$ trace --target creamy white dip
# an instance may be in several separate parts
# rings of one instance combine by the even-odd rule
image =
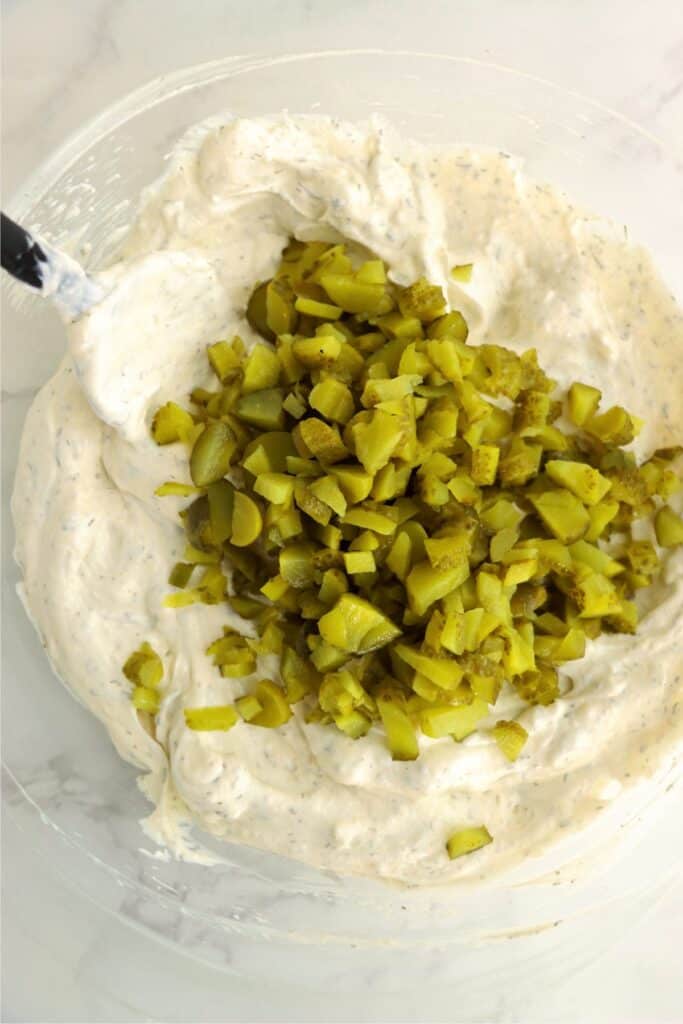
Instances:
[[[181,853],[188,819],[218,837],[267,849],[325,868],[421,884],[482,876],[528,855],[570,828],[578,828],[635,779],[649,775],[679,748],[683,732],[683,550],[667,555],[661,580],[642,597],[643,618],[637,636],[610,635],[593,642],[585,659],[566,666],[574,689],[551,707],[523,709],[504,693],[492,721],[517,713],[531,736],[518,762],[509,765],[487,732],[477,732],[462,743],[421,738],[422,756],[413,763],[392,762],[379,729],[356,742],[328,727],[305,724],[300,713],[275,732],[238,723],[230,732],[198,733],[185,728],[182,708],[229,702],[248,688],[244,682],[222,679],[203,652],[225,624],[241,625],[228,608],[199,606],[178,610],[162,608],[170,565],[181,558],[185,541],[176,515],[184,500],[154,497],[154,488],[167,479],[188,481],[186,453],[179,446],[157,447],[148,436],[151,417],[160,404],[210,382],[206,344],[238,332],[249,345],[255,340],[243,316],[253,282],[270,277],[288,237],[353,241],[385,259],[395,280],[406,285],[421,275],[442,286],[470,323],[470,342],[493,341],[521,351],[535,345],[542,366],[565,387],[576,378],[601,387],[606,405],[617,401],[646,420],[637,454],[683,440],[683,319],[644,251],[626,240],[624,229],[575,207],[563,194],[525,178],[519,163],[506,154],[465,148],[434,150],[400,138],[382,121],[358,126],[323,119],[281,117],[275,120],[239,120],[209,127],[194,146],[181,146],[164,181],[147,192],[119,262],[98,276],[107,298],[69,328],[69,350],[59,371],[40,391],[27,417],[13,501],[24,600],[58,674],[106,726],[121,756],[143,770],[145,790],[157,806],[150,823],[158,840]],[[164,697],[153,739],[133,710],[121,663],[145,639],[165,661]],[[444,838],[459,827],[487,824],[495,842],[475,855],[449,862]],[[449,277],[449,267],[473,262],[472,283],[460,286]]]

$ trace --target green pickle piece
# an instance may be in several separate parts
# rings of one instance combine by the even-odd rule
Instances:
[[[247,394],[240,398],[235,407],[237,417],[251,426],[267,431],[279,431],[284,425],[284,414],[283,410],[284,392],[279,388],[268,388],[270,389],[257,390]]]
[[[180,441],[189,442],[195,426],[195,422],[190,413],[174,402],[167,402],[164,406],[160,407],[153,419],[151,427],[151,435],[158,445],[166,445]]]
[[[454,833],[447,839],[446,846],[448,855],[451,860],[475,852],[493,842],[493,838],[485,826],[479,826],[462,829]]]
[[[131,682],[144,688],[155,690],[158,687],[163,677],[163,664],[159,656],[146,640],[137,650],[130,655],[124,664],[122,670],[125,677]]]
[[[258,506],[248,494],[240,491],[235,491],[233,501],[233,507],[231,533],[231,543],[237,547],[245,547],[253,543],[260,535],[263,524],[261,512]]]
[[[419,746],[414,726],[409,716],[398,700],[390,696],[382,696],[377,699],[377,704],[384,729],[386,734],[387,742],[392,759],[396,761],[413,761],[419,756]]]
[[[233,705],[185,709],[188,728],[222,731],[240,723],[275,729],[289,721],[292,705],[302,701],[301,720],[359,743],[372,730],[381,729],[393,760],[414,760],[420,753],[420,734],[443,746],[486,733],[511,763],[521,755],[528,737],[522,723],[491,714],[508,689],[528,704],[545,707],[564,697],[559,672],[603,632],[634,634],[639,626],[634,593],[653,582],[683,539],[683,519],[668,503],[681,485],[674,468],[680,447],[659,448],[642,464],[625,448],[639,432],[642,422],[618,404],[600,411],[601,392],[577,381],[563,394],[543,371],[533,348],[519,354],[498,344],[470,345],[464,314],[448,308],[443,290],[422,277],[406,286],[396,285],[382,259],[358,259],[355,246],[290,240],[271,279],[256,286],[246,306],[246,322],[262,340],[245,345],[237,335],[206,347],[217,389],[188,385],[192,412],[171,401],[158,408],[149,429],[156,444],[186,444],[192,484],[171,480],[159,483],[155,493],[190,499],[178,513],[188,542],[182,560],[166,570],[173,591],[160,599],[166,610],[208,603],[238,616],[246,636],[227,627],[205,652],[220,675],[248,685]],[[155,716],[162,701],[163,664],[149,644],[142,644],[124,666],[133,707]],[[450,857],[472,852],[492,840],[484,825],[455,832],[447,842]],[[472,264],[452,268],[451,281],[467,284]],[[658,545],[643,538],[652,524]],[[260,678],[265,658],[272,678]]]
[[[238,713],[232,705],[210,706],[184,709],[184,715],[186,726],[193,731],[228,731],[239,721]]]
[[[219,420],[210,423],[205,427],[195,442],[190,458],[190,474],[195,485],[203,487],[215,482],[225,476],[230,469],[231,461],[236,449],[236,438],[230,426]]]
[[[133,706],[138,710],[154,715],[158,712],[160,705],[160,695],[156,690],[143,686],[135,686],[133,690],[131,698]]]
[[[353,594],[343,593],[332,609],[321,617],[318,625],[321,637],[330,645],[353,654],[363,654],[388,644],[401,634],[401,630],[369,602]]]
[[[586,532],[590,524],[590,518],[584,506],[576,496],[566,489],[560,488],[535,495],[530,496],[530,500],[546,527],[556,538],[564,543],[570,543],[581,538]]]
[[[262,344],[256,344],[249,353],[243,368],[242,393],[246,394],[257,391],[276,387],[278,383],[280,374],[280,362],[274,350]]]
[[[514,762],[519,756],[528,738],[528,733],[521,724],[515,721],[502,720],[497,722],[492,731],[494,739],[500,749],[509,762]]]
[[[657,511],[654,522],[657,540],[659,545],[666,548],[675,547],[683,544],[683,519],[673,511],[670,507],[665,505]]]
[[[250,719],[250,724],[266,728],[276,728],[286,723],[291,717],[292,713],[284,691],[275,683],[264,678],[255,687],[254,694],[262,709]]]

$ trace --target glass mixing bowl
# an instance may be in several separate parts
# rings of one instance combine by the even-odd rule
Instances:
[[[6,813],[31,847],[40,849],[56,874],[126,920],[212,964],[272,983],[292,979],[314,988],[399,990],[428,982],[425,997],[434,1006],[439,994],[456,993],[460,1017],[491,1013],[503,996],[511,1016],[538,1001],[545,987],[594,958],[633,924],[665,889],[677,867],[674,844],[666,838],[682,802],[674,765],[664,766],[660,777],[605,812],[592,828],[520,868],[474,889],[407,891],[358,879],[341,879],[271,855],[241,847],[227,847],[228,863],[210,868],[167,860],[145,837],[137,823],[150,809],[136,787],[134,770],[119,760],[100,725],[58,685],[14,590],[19,575],[12,559],[12,524],[7,509],[22,422],[34,391],[54,370],[65,345],[61,325],[48,305],[3,285],[10,293],[4,303],[3,560],[4,614],[3,752]],[[159,175],[177,139],[193,124],[214,114],[259,115],[279,111],[320,112],[354,120],[381,112],[406,134],[427,142],[467,142],[500,148],[525,158],[530,175],[559,184],[581,203],[628,225],[633,235],[650,247],[671,287],[681,295],[680,239],[683,235],[680,167],[653,136],[600,106],[519,72],[470,60],[414,53],[363,51],[229,59],[165,75],[113,105],[66,142],[9,203],[8,212],[95,267],[108,259],[134,214],[140,190]]]

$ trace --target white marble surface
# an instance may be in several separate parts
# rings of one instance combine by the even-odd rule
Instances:
[[[188,64],[233,54],[366,46],[445,52],[511,65],[588,95],[629,116],[678,148],[683,145],[683,8],[669,0],[554,0],[421,0],[289,0],[286,5],[270,0],[70,0],[5,0],[3,44],[3,166],[5,195],[21,187],[22,180],[60,141],[99,109],[150,78]],[[124,1021],[145,1020],[268,1021],[457,1019],[457,1010],[444,1009],[427,1019],[421,993],[391,997],[367,991],[335,994],[333,1007],[327,997],[236,982],[155,943],[106,915],[47,875],[38,858],[27,856],[20,833],[6,825],[3,835],[4,909],[2,1019],[21,1021]],[[530,1008],[526,1020],[671,1021],[683,1019],[679,952],[683,941],[683,885],[679,884],[610,953]],[[681,830],[671,829],[671,841],[681,840]]]

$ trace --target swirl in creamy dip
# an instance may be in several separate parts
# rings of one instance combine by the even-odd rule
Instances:
[[[482,876],[529,855],[569,826],[578,827],[634,779],[647,776],[674,753],[683,736],[683,549],[668,555],[661,578],[643,595],[638,635],[604,635],[592,643],[585,658],[568,666],[574,689],[551,707],[528,707],[519,719],[531,735],[520,759],[509,765],[487,732],[475,733],[461,744],[421,737],[417,762],[392,762],[380,730],[356,742],[330,728],[305,722],[299,706],[287,726],[271,731],[239,723],[228,733],[193,732],[184,725],[183,708],[230,702],[246,690],[243,682],[221,678],[203,651],[225,625],[249,629],[227,606],[162,607],[170,565],[181,558],[185,540],[176,515],[184,500],[154,497],[154,488],[167,479],[188,480],[186,454],[179,446],[159,447],[149,437],[149,422],[158,405],[209,383],[205,346],[234,332],[254,343],[243,313],[253,284],[272,275],[288,237],[353,241],[385,260],[395,281],[406,285],[422,275],[440,286],[469,322],[471,344],[489,341],[518,350],[537,347],[540,364],[564,387],[578,378],[602,388],[606,405],[619,402],[647,421],[635,447],[639,456],[683,439],[683,317],[643,250],[627,242],[621,228],[573,206],[563,194],[525,178],[518,163],[505,154],[468,148],[434,149],[401,139],[383,122],[352,126],[323,118],[236,120],[206,129],[198,146],[181,148],[163,181],[146,195],[118,263],[98,276],[107,298],[69,328],[70,348],[59,370],[38,395],[27,417],[13,502],[25,603],[57,672],[107,728],[121,756],[145,772],[144,788],[157,807],[150,823],[156,838],[180,852],[187,820],[218,837],[278,852],[324,868],[420,884]],[[164,659],[166,688],[153,739],[140,723],[120,668],[126,656],[147,639]],[[444,838],[456,828],[485,823],[496,841],[474,856],[449,862]],[[473,280],[464,286],[449,277],[450,266],[473,262]],[[502,696],[495,717],[505,717],[514,698]]]

